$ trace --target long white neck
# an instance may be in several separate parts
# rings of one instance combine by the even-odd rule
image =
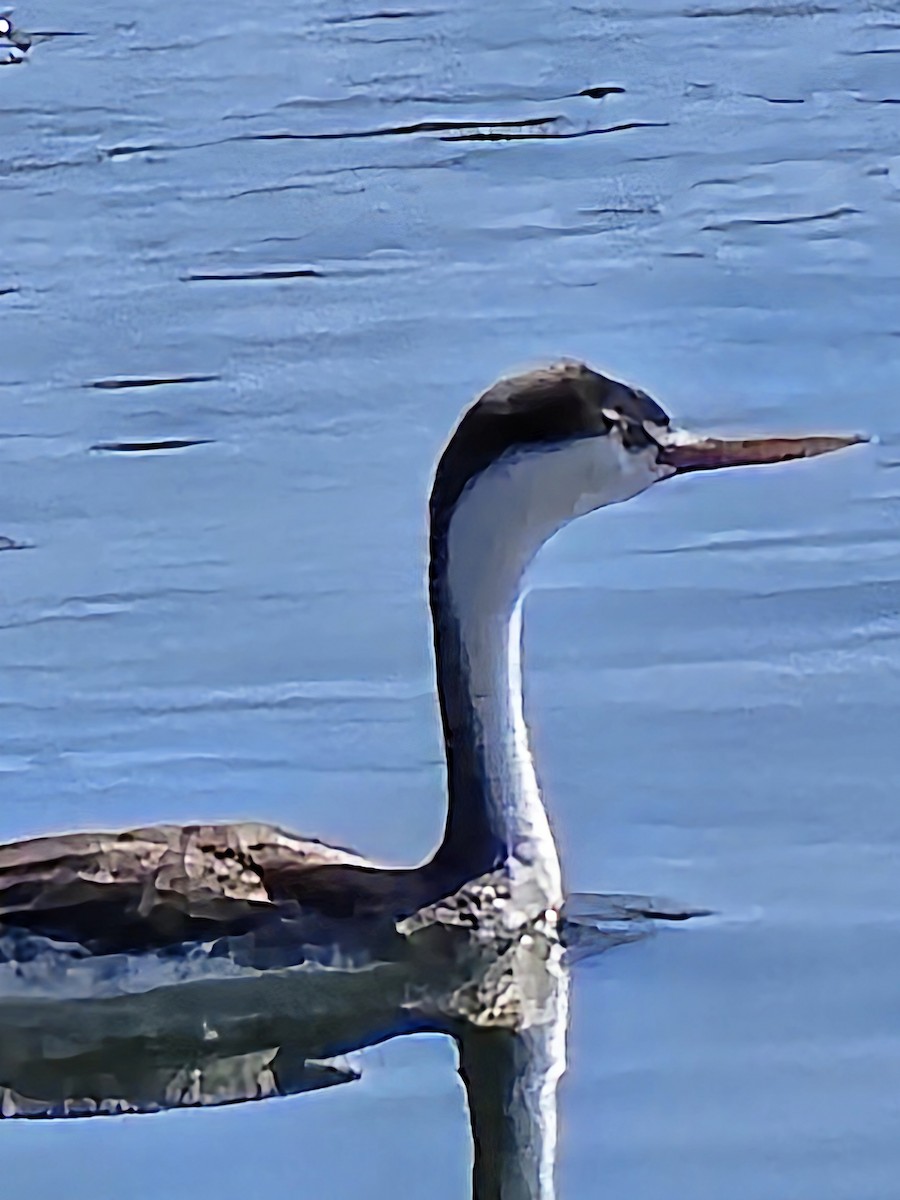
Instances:
[[[622,501],[646,489],[661,473],[654,454],[630,454],[613,435],[503,456],[469,482],[449,512],[432,509],[430,586],[439,689],[447,755],[449,807],[444,841],[433,863],[456,883],[506,861],[514,875],[537,887],[548,908],[563,901],[559,860],[532,761],[523,708],[521,655],[523,578],[540,547],[570,520],[602,506]]]
[[[474,840],[479,836],[484,850],[507,863],[515,884],[517,877],[537,890],[536,899],[550,908],[562,903],[562,883],[558,853],[543,802],[530,749],[522,692],[522,610],[524,573],[540,547],[558,526],[557,520],[523,520],[521,484],[514,471],[489,471],[461,498],[434,553],[440,561],[432,564],[432,599],[448,761],[451,809],[444,852],[461,847],[477,871],[491,864],[481,860]]]
[[[476,585],[470,568],[474,556],[484,554],[484,526],[470,525],[461,512],[450,529],[449,599],[459,630],[461,656],[471,713],[472,731],[479,755],[483,794],[489,824],[504,847],[513,875],[522,867],[552,906],[562,902],[562,887],[558,855],[536,775],[525,718],[522,685],[522,645],[523,573],[532,555],[524,553],[526,547],[506,544],[504,557],[490,556],[491,568],[481,572]]]

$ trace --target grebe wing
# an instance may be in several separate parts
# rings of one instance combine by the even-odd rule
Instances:
[[[21,929],[84,945],[93,952],[169,944],[239,930],[280,907],[294,903],[332,917],[351,917],[383,912],[402,891],[407,872],[382,869],[350,851],[292,835],[272,825],[250,823],[148,827],[116,833],[78,833],[32,839],[0,846],[0,927]]]

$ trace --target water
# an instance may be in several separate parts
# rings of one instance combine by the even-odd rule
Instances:
[[[567,352],[643,386],[683,420],[724,429],[869,430],[879,446],[788,470],[683,480],[570,528],[541,558],[527,610],[527,677],[535,740],[570,887],[669,894],[722,915],[607,955],[575,974],[567,1076],[561,1088],[560,1196],[882,1200],[895,1191],[900,1084],[895,707],[900,699],[900,423],[896,417],[900,187],[900,4],[660,4],[461,4],[380,17],[367,4],[276,6],[266,1],[233,14],[214,4],[18,9],[22,27],[85,32],[36,45],[24,64],[0,71],[4,249],[0,272],[0,535],[30,548],[0,554],[1,837],[167,820],[261,816],[398,863],[420,860],[439,836],[442,788],[423,593],[423,499],[432,462],[462,403],[507,368]],[[142,1120],[3,1127],[4,1171],[30,1196],[136,1197],[295,1191],[320,1197],[466,1194],[467,1132],[452,1050],[442,1038],[420,1035],[365,1052],[360,1082],[296,1100]],[[144,454],[91,447],[196,440],[205,444]]]

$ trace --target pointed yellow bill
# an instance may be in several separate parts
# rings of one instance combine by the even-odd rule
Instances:
[[[660,462],[674,467],[677,474],[728,467],[772,464],[830,453],[850,446],[867,442],[868,438],[862,435],[783,437],[728,439],[708,437],[692,439],[681,434],[678,440],[663,444],[658,455]]]

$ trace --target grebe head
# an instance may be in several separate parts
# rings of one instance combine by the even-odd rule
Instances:
[[[432,518],[448,514],[475,490],[481,493],[514,492],[521,505],[519,512],[522,521],[536,519],[558,525],[595,508],[636,495],[657,480],[673,474],[675,469],[659,462],[660,439],[668,435],[669,418],[659,405],[644,393],[600,374],[579,363],[563,362],[497,382],[464,413],[438,464],[431,501]]]
[[[657,482],[681,473],[733,466],[766,464],[821,454],[864,440],[856,436],[735,439],[700,438],[673,428],[666,412],[646,392],[609,378],[578,362],[565,361],[496,383],[464,413],[438,464],[431,499],[433,547],[452,526],[465,525],[467,545],[479,541],[486,552],[497,551],[497,538],[524,539],[523,556],[528,559],[547,538],[572,519],[609,504],[627,500]]]

